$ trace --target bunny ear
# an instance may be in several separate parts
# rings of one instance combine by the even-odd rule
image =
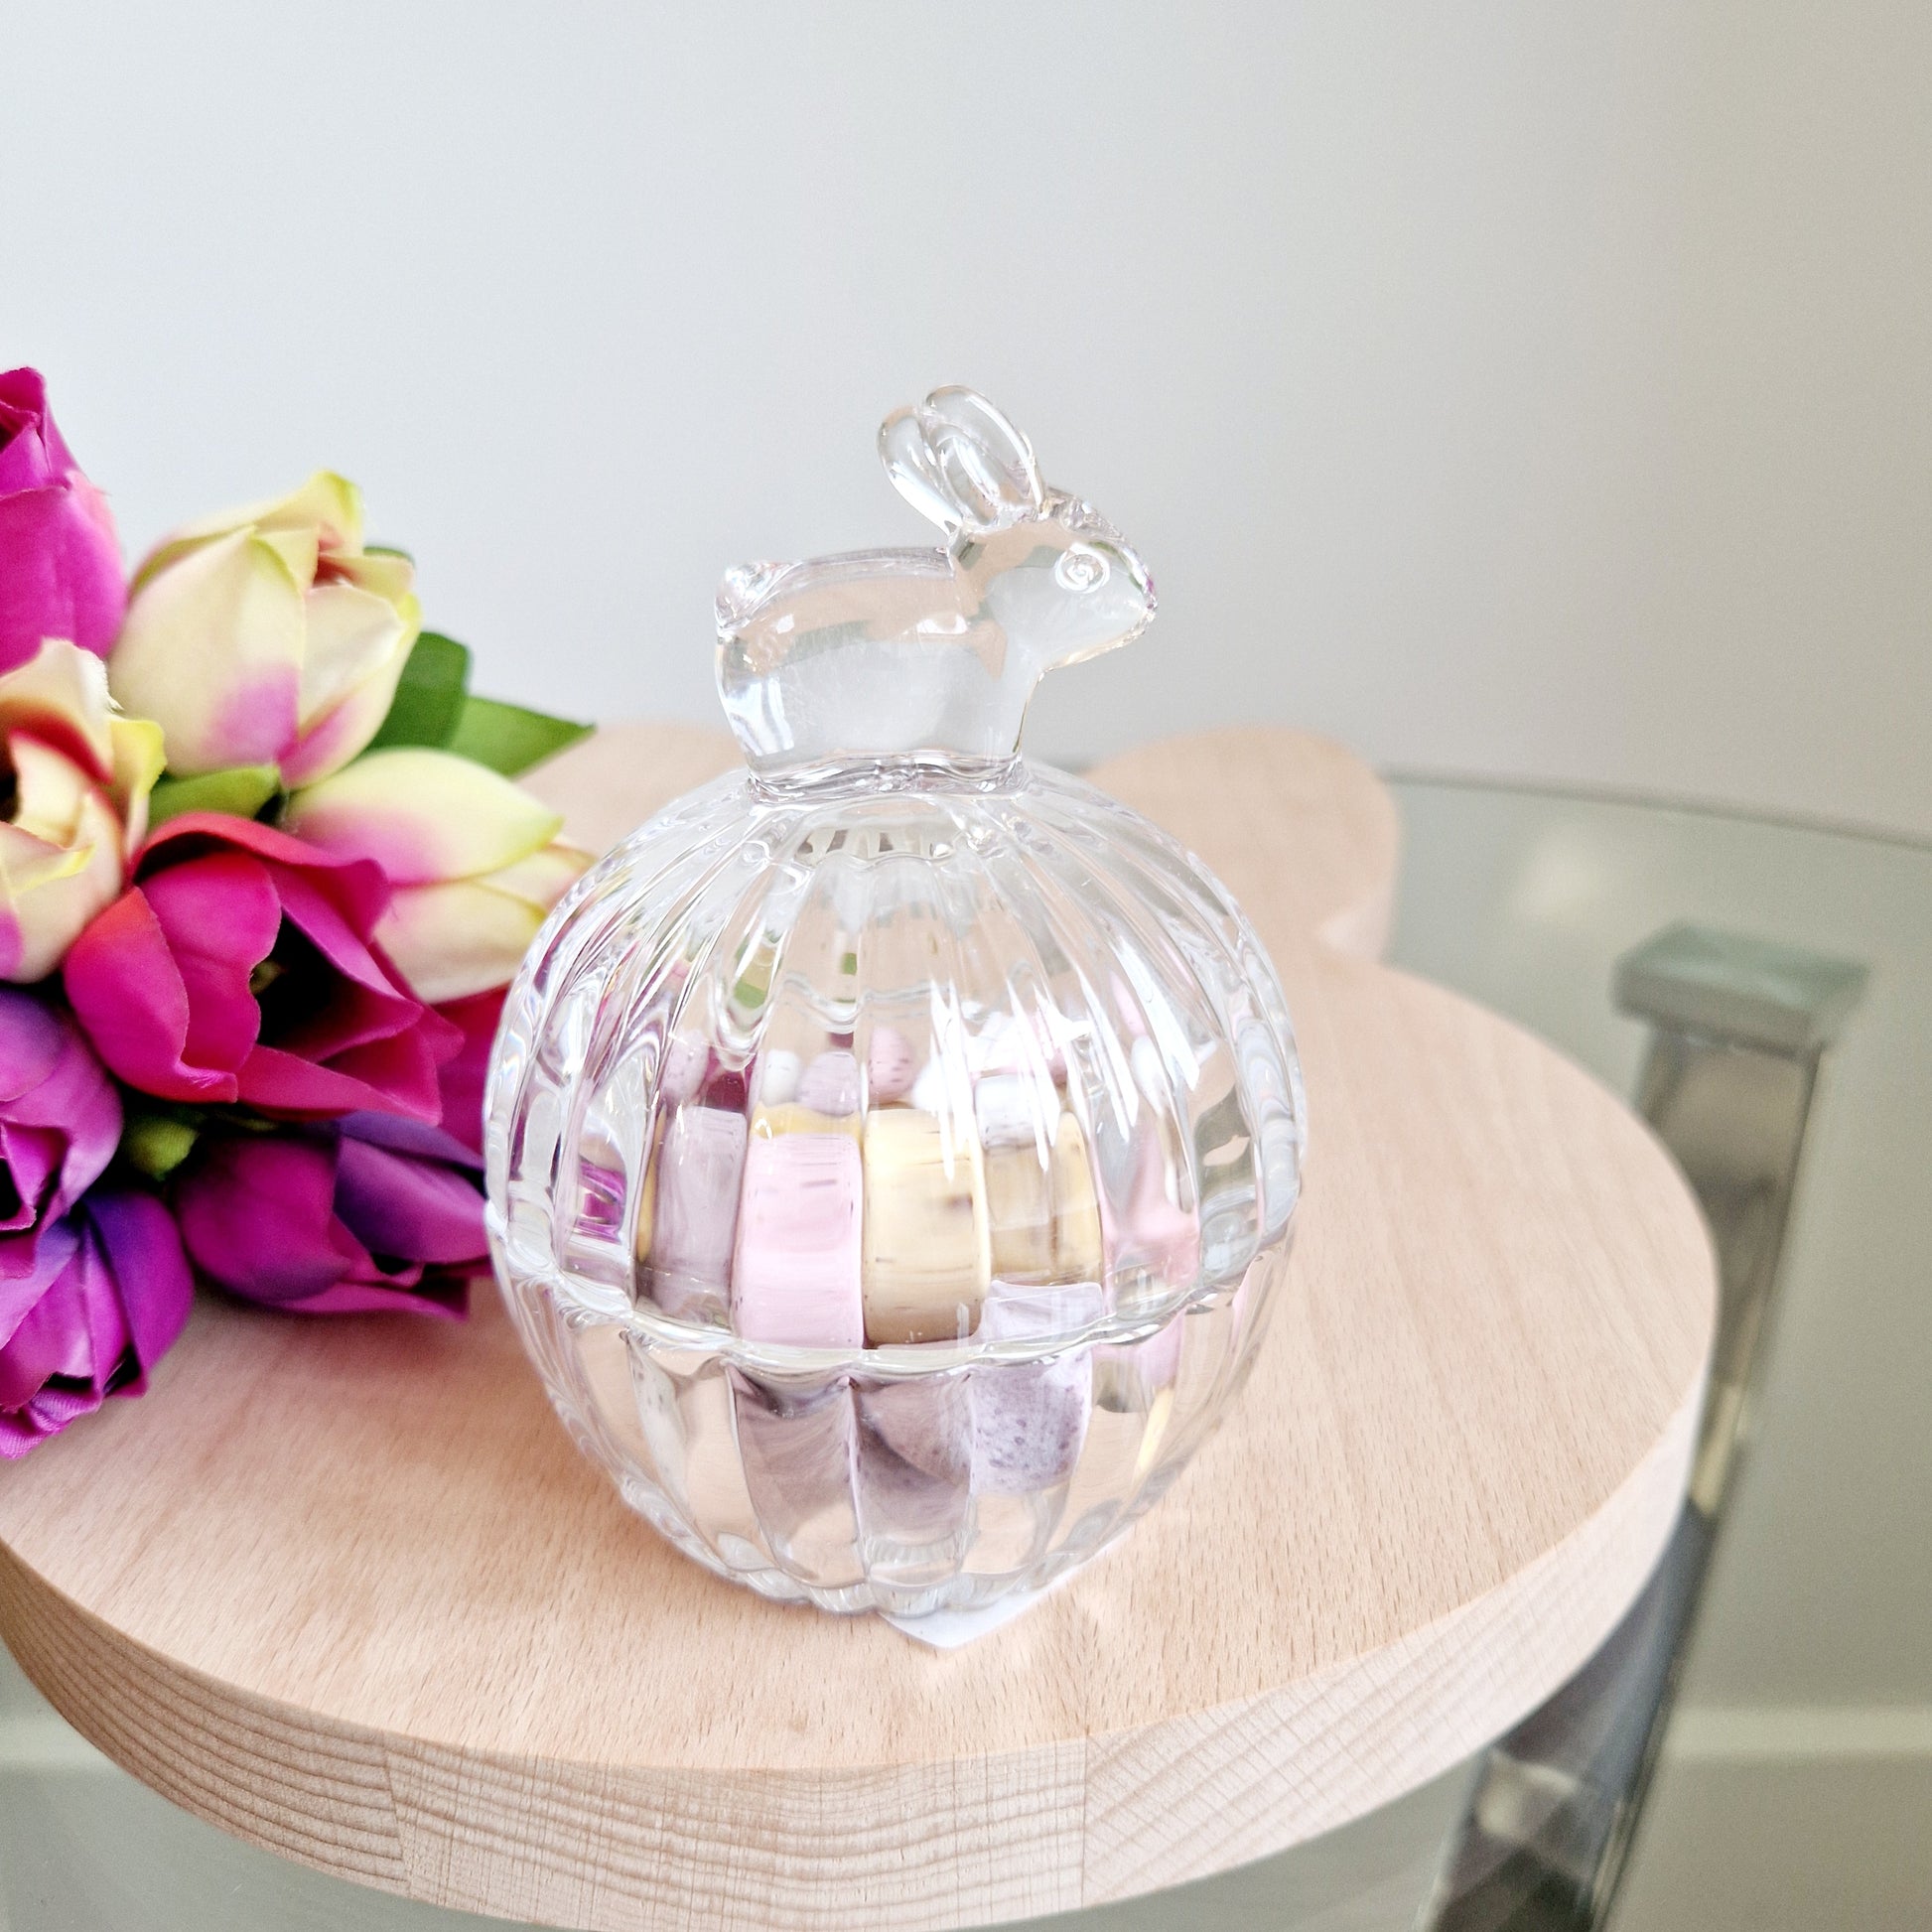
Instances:
[[[953,385],[933,391],[919,411],[928,438],[938,454],[942,470],[957,483],[964,502],[982,505],[981,522],[996,528],[1040,510],[1044,493],[1033,448],[1028,438],[989,400],[968,388]]]
[[[880,455],[895,487],[923,517],[936,524],[950,536],[960,528],[966,512],[949,489],[921,426],[916,408],[908,406],[893,412],[882,424],[878,439]]]
[[[897,489],[922,514],[952,535],[963,529],[983,533],[1003,528],[1041,513],[1044,494],[1031,443],[996,406],[968,388],[948,387],[933,391],[919,407],[897,410],[882,426],[879,442],[882,459]]]

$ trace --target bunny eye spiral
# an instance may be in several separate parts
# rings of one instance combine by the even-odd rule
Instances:
[[[1078,594],[1090,592],[1101,587],[1110,575],[1110,567],[1104,556],[1087,544],[1074,544],[1063,552],[1053,566],[1054,580],[1065,590]]]

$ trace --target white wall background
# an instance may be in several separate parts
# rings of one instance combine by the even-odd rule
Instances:
[[[139,550],[169,523],[334,465],[364,483],[377,533],[416,550],[432,621],[479,646],[487,688],[581,713],[710,716],[709,595],[734,560],[919,538],[870,455],[877,417],[940,379],[982,385],[1034,433],[1049,477],[1089,493],[1149,554],[1165,598],[1155,632],[1041,699],[1033,744],[1077,759],[1173,726],[1258,715],[1326,729],[1392,765],[1578,780],[1932,831],[1932,9],[1917,1],[1466,5],[642,7],[357,3],[303,9],[182,0],[164,7],[23,4],[8,9],[0,157],[0,356],[46,367],[65,427]]]

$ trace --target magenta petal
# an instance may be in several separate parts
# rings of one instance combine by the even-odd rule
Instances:
[[[440,1119],[442,1102],[437,1075],[440,1035],[431,1029],[436,1024],[434,1015],[423,1008],[419,1022],[399,1035],[343,1052],[332,1063],[366,1084],[377,1104],[433,1124]]]
[[[119,627],[125,602],[125,586],[110,521],[103,530],[104,505],[89,485],[57,483],[0,496],[0,671],[31,661],[47,636],[65,637],[104,657]]]
[[[30,660],[47,636],[64,637],[104,656],[118,630],[125,604],[125,584],[112,517],[104,498],[79,471],[49,410],[44,380],[36,369],[20,368],[0,373],[0,671]]]
[[[274,865],[330,880],[329,891],[339,910],[357,933],[366,936],[389,905],[390,888],[382,870],[370,860],[331,855],[275,828],[220,812],[190,812],[170,820],[147,840],[136,863],[144,876],[164,853],[173,856],[177,846],[197,847],[211,844],[217,849],[240,849]]]
[[[459,1050],[441,1065],[439,1077],[443,1106],[442,1126],[479,1155],[483,1147],[483,1105],[488,1061],[505,995],[501,988],[437,1007],[436,1014],[456,1026],[463,1039]]]
[[[53,1381],[80,1387],[95,1381],[85,1308],[65,1282],[44,1296],[26,1315],[0,1355],[0,1411],[22,1409],[31,1403]]]
[[[108,1268],[91,1238],[83,1232],[68,1249],[66,1260],[10,1334],[0,1355],[0,1409],[18,1409],[33,1401],[51,1380],[93,1386],[102,1393],[128,1346],[127,1328]]]
[[[41,1390],[24,1406],[17,1409],[0,1409],[0,1460],[18,1459],[73,1422],[100,1409],[104,1393],[96,1386],[74,1387],[59,1385]]]
[[[95,1229],[114,1280],[132,1343],[139,1380],[143,1379],[182,1332],[193,1303],[193,1279],[178,1228],[166,1207],[156,1197],[130,1189],[101,1189],[90,1195],[83,1209]]]
[[[281,925],[281,908],[267,868],[246,854],[218,852],[158,871],[140,887],[166,939],[187,997],[189,1015],[183,1057],[190,1065],[230,1070],[241,1065],[258,1035],[261,1017],[249,980],[254,967],[269,957]]]
[[[17,1100],[39,1086],[53,1070],[64,1045],[64,1031],[58,1019],[40,1000],[15,987],[0,987],[0,1104]]]
[[[9,1188],[0,1197],[0,1231],[13,1232],[36,1225],[51,1182],[58,1173],[66,1148],[66,1138],[53,1129],[37,1128],[0,1118],[0,1170],[4,1170]],[[8,1244],[0,1241],[0,1257]]]
[[[75,939],[63,965],[63,980],[73,1012],[101,1059],[128,1084],[163,1098],[223,1103],[237,1098],[231,1069],[191,1067],[183,1059],[190,1024],[188,995],[162,929],[142,891],[135,889],[104,909]]]
[[[31,365],[0,372],[0,488],[13,489],[60,479],[79,471],[56,424],[48,404],[45,377]]]
[[[85,1351],[73,1373],[93,1383],[106,1394],[137,1372],[130,1356],[132,1338],[113,1268],[93,1228],[84,1224],[81,1241],[64,1284],[78,1305],[86,1335]]]
[[[252,1106],[294,1119],[326,1119],[367,1108],[394,1108],[433,1124],[439,1108],[433,1069],[419,1043],[405,1037],[344,1055],[340,1066],[322,1066],[277,1048],[257,1045],[243,1064],[238,1077],[238,1096]]]
[[[50,1217],[64,1215],[104,1171],[119,1143],[123,1113],[116,1089],[78,1030],[64,1024],[63,1052],[45,1080],[31,1093],[24,1095],[2,1110],[27,1127],[57,1133],[65,1145],[59,1186],[43,1210]]]
[[[344,1136],[402,1154],[426,1158],[480,1173],[483,1167],[482,1156],[462,1143],[445,1128],[385,1111],[365,1110],[346,1116],[338,1124]]]
[[[274,867],[275,882],[284,909],[305,936],[344,977],[385,999],[396,997],[400,991],[397,981],[378,964],[367,943],[367,929],[354,922],[356,907],[344,901],[340,882],[320,868]]]
[[[70,1264],[79,1244],[79,1231],[70,1220],[54,1224],[46,1229],[34,1253],[33,1266],[19,1275],[0,1279],[0,1364],[4,1362],[16,1336]]]
[[[70,457],[47,413],[44,382],[37,371],[23,367],[0,374],[0,492],[10,493],[39,487],[59,481],[64,470],[72,468]]]
[[[336,1211],[347,1228],[370,1254],[442,1266],[482,1261],[487,1250],[483,1218],[483,1197],[472,1180],[461,1172],[345,1137],[339,1151]]]
[[[279,1024],[265,1029],[279,1048],[324,1063],[365,1045],[395,1037],[413,1026],[422,1010],[416,1002],[392,988],[373,989],[345,974],[326,982],[326,990],[303,1010],[290,1011],[287,1002],[280,1003]]]
[[[335,1152],[327,1143],[288,1135],[205,1139],[175,1191],[176,1214],[189,1256],[207,1277],[247,1298],[273,1304],[300,1302],[338,1283],[360,1258],[334,1217]]]
[[[52,1182],[59,1174],[67,1147],[66,1137],[53,1129],[33,1127],[0,1119],[0,1163],[11,1182],[12,1201],[0,1198],[0,1231],[14,1232],[37,1225]],[[6,1269],[8,1247],[15,1245],[0,1240],[0,1272]]]
[[[293,1312],[324,1314],[370,1312],[403,1312],[461,1320],[467,1313],[468,1284],[462,1279],[444,1280],[432,1277],[409,1289],[387,1288],[371,1282],[345,1282],[294,1307]]]
[[[78,1030],[66,1018],[26,991],[0,988],[0,1277],[12,1279],[39,1275],[38,1245],[43,1229],[61,1219],[106,1168],[118,1144],[122,1114],[116,1091]]]

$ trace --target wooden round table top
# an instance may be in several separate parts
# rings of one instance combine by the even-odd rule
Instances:
[[[991,1636],[939,1653],[879,1622],[774,1606],[686,1563],[629,1511],[557,1425],[494,1295],[480,1291],[471,1323],[275,1317],[207,1297],[145,1400],[119,1403],[0,1474],[0,1632],[53,1703],[110,1755],[167,1796],[237,1834],[329,1870],[435,1902],[574,1927],[966,1926],[1117,1898],[1227,1868],[1343,1822],[1418,1785],[1499,1732],[1576,1669],[1627,1606],[1662,1547],[1682,1492],[1714,1317],[1714,1271],[1701,1219],[1669,1160],[1618,1100],[1536,1038],[1463,1001],[1373,962],[1396,861],[1393,807],[1356,759],[1300,734],[1250,730],[1176,740],[1110,762],[1095,778],[1174,829],[1240,897],[1281,965],[1305,1057],[1312,1138],[1296,1254],[1247,1392],[1172,1492],[1120,1547]],[[732,760],[728,741],[686,729],[622,727],[565,756],[538,782],[596,840]]]

